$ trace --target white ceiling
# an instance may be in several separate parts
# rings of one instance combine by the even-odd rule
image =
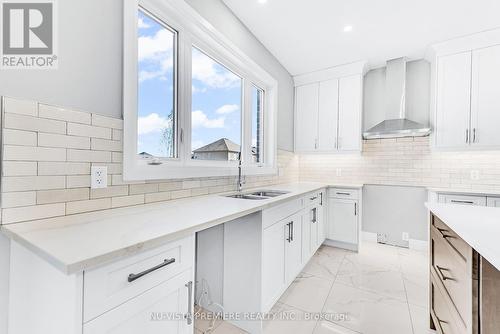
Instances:
[[[500,0],[307,0],[269,0],[263,5],[257,0],[223,0],[226,4],[287,69],[293,75],[305,73],[359,60],[368,60],[371,68],[383,66],[386,60],[407,55],[410,59],[422,59],[429,44],[493,28],[500,27]],[[353,30],[347,34],[343,30],[346,25],[353,25]]]

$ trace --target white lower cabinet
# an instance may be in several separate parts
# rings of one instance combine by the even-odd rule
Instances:
[[[269,227],[263,231],[263,252],[262,267],[263,271],[262,275],[262,285],[263,305],[272,305],[275,300],[281,295],[285,282],[285,255],[284,240],[285,222],[283,221]]]
[[[487,206],[492,207],[500,207],[500,197],[487,197]]]
[[[166,333],[179,334],[193,333],[193,317],[194,261],[195,239],[192,235],[181,239],[169,242],[161,246],[130,255],[92,269],[68,275],[26,248],[14,242],[11,244],[10,300],[16,301],[9,304],[9,333],[92,334],[162,334]]]
[[[301,241],[302,227],[302,218],[300,214],[296,214],[289,218],[284,226],[285,264],[285,282],[289,282],[293,281],[298,274],[302,268],[302,256],[301,249],[302,245]]]
[[[459,194],[438,194],[438,202],[442,203],[453,204],[469,205],[478,206],[486,206],[487,202],[486,196],[463,195]]]
[[[332,240],[330,241],[341,243],[339,246],[343,244],[353,245],[357,247],[359,239],[359,212],[360,214],[359,201],[357,198],[357,191],[352,191],[344,190],[342,191],[338,191],[329,198],[328,207],[328,218],[327,239]]]
[[[170,333],[173,334],[185,334],[192,333],[192,307],[191,303],[193,284],[191,280],[192,273],[190,270],[184,272],[165,282],[151,289],[139,296],[98,317],[84,325],[83,334],[135,334],[139,333],[156,334]]]

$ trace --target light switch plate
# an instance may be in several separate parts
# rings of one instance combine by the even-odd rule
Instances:
[[[336,175],[337,177],[341,177],[342,175],[342,168],[336,168]]]
[[[479,180],[480,176],[479,170],[471,170],[470,173],[470,179],[473,180]]]
[[[93,189],[106,188],[107,186],[107,166],[92,166],[91,169],[91,188]]]

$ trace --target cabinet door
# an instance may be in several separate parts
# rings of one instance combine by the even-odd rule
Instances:
[[[358,75],[340,78],[339,81],[339,105],[338,128],[338,149],[342,151],[361,151],[361,125],[362,103],[362,76]]]
[[[317,246],[316,248],[319,248],[324,241],[326,236],[325,231],[325,206],[323,200],[324,202],[325,195],[323,192],[322,195],[321,203],[318,207],[317,216],[317,227],[318,231]]]
[[[311,254],[311,223],[310,214],[309,210],[306,209],[304,213],[303,211],[302,218],[302,263],[306,263],[309,261]]]
[[[492,207],[500,207],[500,197],[487,197],[487,206]]]
[[[319,113],[318,136],[318,149],[324,151],[332,151],[337,149],[337,138],[338,104],[338,79],[321,82],[319,85]]]
[[[472,94],[471,117],[471,144],[475,146],[487,147],[500,146],[500,61],[500,45],[479,50],[473,51],[472,60]]]
[[[302,224],[302,218],[300,213],[288,218],[284,226],[283,233],[284,231],[285,249],[285,280],[288,284],[295,278],[300,271],[302,267],[302,251],[301,247],[302,243],[302,230],[301,232]]]
[[[285,262],[284,239],[284,222],[279,222],[265,229],[263,233],[263,265],[262,282],[263,304],[268,305],[278,298],[277,294],[281,292],[285,282]]]
[[[187,334],[193,331],[192,319],[190,324],[184,316],[193,311],[192,304],[192,290],[194,286],[192,282],[192,271],[188,270],[161,284],[130,300],[110,311],[85,324],[83,330],[83,334],[130,334],[145,333],[149,334],[178,333]]]
[[[327,237],[332,240],[356,244],[358,243],[358,214],[357,201],[338,199],[330,199],[328,205],[329,214],[328,233]]]
[[[470,137],[470,109],[471,87],[471,52],[467,52],[448,56],[440,57],[438,61],[437,87],[436,106],[436,146],[443,148],[453,148],[464,147],[468,145]]]
[[[296,145],[296,151],[301,151],[305,152],[309,151],[313,151],[317,148],[318,126],[318,120],[319,86],[320,85],[317,83],[296,87],[296,123],[295,127]]]

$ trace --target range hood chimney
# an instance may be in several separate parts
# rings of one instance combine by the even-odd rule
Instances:
[[[380,123],[363,133],[363,139],[370,139],[396,138],[407,137],[413,137],[428,136],[431,132],[430,128],[421,124],[410,120],[406,118],[405,98],[406,90],[406,58],[398,58],[387,61],[386,74],[386,119]]]

